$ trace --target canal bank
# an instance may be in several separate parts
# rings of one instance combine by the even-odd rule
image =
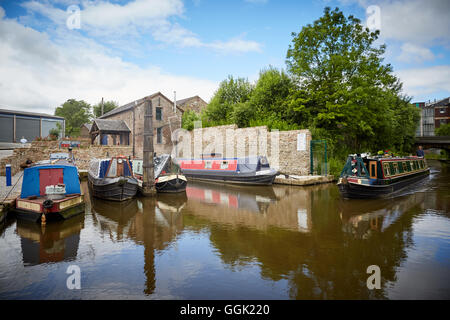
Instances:
[[[15,220],[13,215],[0,230],[0,299],[289,299],[448,299],[450,295],[450,246],[448,239],[450,232],[450,171],[431,161],[432,171],[428,180],[396,198],[370,201],[341,199],[335,183],[303,187],[279,185],[246,188],[204,183],[190,183],[185,195],[158,195],[154,198],[140,198],[119,204],[89,198],[86,183],[82,185],[86,198],[86,213],[76,218],[44,227]],[[369,290],[366,285],[369,265],[378,265],[381,271],[381,290]],[[81,271],[81,290],[67,290],[67,267],[77,265]]]

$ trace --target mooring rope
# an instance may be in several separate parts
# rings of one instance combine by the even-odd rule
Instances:
[[[21,175],[18,179],[14,185],[3,200],[2,203],[3,207],[4,206],[4,202],[8,197],[12,191],[13,191],[17,184],[23,176],[24,172],[24,170]]]

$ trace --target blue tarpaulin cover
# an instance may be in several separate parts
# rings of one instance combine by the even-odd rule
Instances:
[[[80,181],[79,182],[78,172],[76,167],[71,165],[39,165],[41,166],[36,166],[25,169],[24,174],[21,194],[21,198],[26,198],[32,196],[45,196],[40,194],[40,175],[39,171],[42,169],[63,169],[63,179],[65,186],[66,190],[66,194],[81,194]]]

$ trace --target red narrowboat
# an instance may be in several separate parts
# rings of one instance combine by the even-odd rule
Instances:
[[[182,172],[187,178],[205,181],[226,183],[250,185],[271,185],[278,173],[277,170],[270,168],[269,162],[265,156],[252,156],[254,157],[231,158],[209,157],[205,157],[201,159],[177,159]]]

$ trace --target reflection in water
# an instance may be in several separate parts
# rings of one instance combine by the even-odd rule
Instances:
[[[421,211],[423,208],[423,204],[425,197],[425,193],[416,193],[409,196],[392,199],[379,200],[375,202],[359,200],[351,201],[343,199],[340,204],[341,211],[340,216],[343,222],[343,230],[354,235],[358,238],[367,238],[374,232],[384,232],[390,226],[396,222],[401,216],[417,206]]]
[[[245,210],[255,212],[266,213],[268,207],[271,202],[275,202],[277,198],[273,190],[272,186],[254,186],[250,188],[247,186],[242,187],[240,186],[227,185],[224,189],[224,186],[219,184],[195,182],[189,184],[186,190],[187,197],[192,200],[198,200],[204,203],[220,206],[228,208]]]
[[[21,244],[24,266],[30,266],[45,263],[66,261],[70,261],[76,258],[80,240],[80,232],[84,226],[84,216],[78,216],[68,220],[49,224],[43,227],[39,224],[33,222],[18,220],[16,226],[16,230],[21,239]]]
[[[81,297],[95,297],[96,292],[105,296],[122,297],[116,292],[125,291],[124,295],[149,298],[224,299],[266,299],[279,298],[302,299],[382,299],[392,297],[410,297],[411,287],[397,286],[399,279],[403,279],[403,283],[413,283],[410,272],[425,279],[413,289],[420,293],[417,297],[450,298],[449,274],[450,235],[450,172],[437,168],[431,176],[429,185],[409,194],[397,198],[371,201],[341,199],[338,189],[333,184],[308,187],[273,186],[240,188],[223,185],[190,182],[186,194],[158,194],[156,198],[139,198],[123,203],[115,203],[87,197],[87,214],[58,224],[48,224],[43,230],[40,225],[8,220],[0,236],[0,256],[10,258],[0,258],[0,297],[8,297],[35,290],[34,296],[48,297],[38,290],[53,277],[41,277],[35,287],[15,288],[15,282],[9,278],[8,272],[21,266],[36,265],[29,272],[47,271],[45,262],[59,263],[75,260],[89,270],[83,284],[87,291],[81,291]],[[382,290],[368,290],[366,284],[368,275],[366,271],[371,264],[381,267]],[[14,262],[14,253],[21,250],[23,260]],[[14,235],[19,236],[18,247],[14,247]],[[91,246],[96,254],[86,254]],[[18,279],[27,275],[18,272]]]

